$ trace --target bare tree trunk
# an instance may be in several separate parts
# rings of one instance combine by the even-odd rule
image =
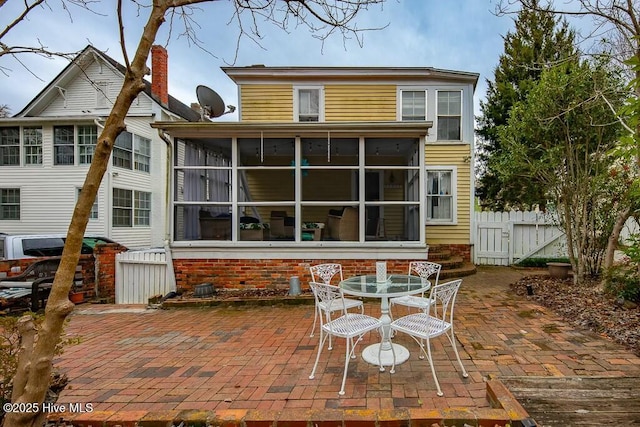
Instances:
[[[82,242],[90,211],[109,161],[114,142],[118,134],[125,129],[125,118],[132,103],[145,86],[143,79],[148,70],[146,63],[157,32],[164,20],[164,15],[168,7],[165,1],[155,1],[149,20],[146,25],[133,60],[125,75],[124,83],[97,143],[93,160],[88,172],[71,220],[59,269],[56,274],[51,292],[46,307],[44,320],[34,343],[32,338],[23,337],[22,347],[19,356],[19,368],[14,379],[13,403],[22,403],[43,402],[50,382],[53,356],[61,335],[65,319],[73,311],[74,305],[69,301],[68,296],[79,260]],[[4,421],[4,427],[23,426],[41,427],[42,422],[42,413],[21,413],[13,412],[7,414]]]
[[[145,89],[144,76],[149,72],[146,64],[152,45],[169,9],[176,9],[217,0],[153,0],[151,11],[131,63],[126,53],[122,15],[122,0],[116,0],[120,29],[120,43],[125,57],[126,71],[122,87],[97,142],[93,159],[77,201],[68,231],[60,265],[57,271],[45,311],[44,319],[39,329],[26,317],[20,320],[22,337],[18,360],[18,369],[14,378],[12,403],[43,403],[50,382],[53,357],[62,332],[65,319],[73,310],[74,306],[68,298],[80,256],[83,238],[90,212],[103,177],[106,171],[116,137],[125,129],[125,118],[133,101]],[[256,14],[250,17],[255,21],[258,16],[283,28],[292,19],[295,23],[304,25],[314,32],[322,31],[325,26],[329,28],[324,37],[328,37],[335,29],[339,29],[345,38],[347,33],[357,37],[362,30],[357,28],[352,21],[359,12],[374,4],[381,4],[385,0],[365,0],[332,2],[320,0],[266,0],[262,3],[234,0],[235,16],[240,24],[240,14],[246,10]],[[4,416],[3,427],[40,427],[46,414],[41,412],[31,413],[11,413]],[[282,13],[284,17],[276,19],[276,12]],[[85,0],[76,1],[86,6],[89,2]],[[314,25],[314,19],[321,23],[320,28]],[[24,8],[28,12],[31,6],[26,2]],[[39,5],[42,0],[34,0],[33,5]],[[1,7],[7,0],[0,0]],[[0,41],[7,30],[0,34]],[[187,33],[193,30],[187,25]]]
[[[618,246],[619,237],[623,227],[627,220],[630,216],[631,212],[631,208],[627,207],[626,209],[618,213],[612,232],[609,237],[603,266],[606,271],[613,266],[615,251]]]

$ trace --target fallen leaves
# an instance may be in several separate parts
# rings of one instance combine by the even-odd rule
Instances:
[[[595,281],[588,281],[583,285],[574,285],[572,278],[564,280],[554,279],[547,276],[527,276],[512,284],[511,288],[517,294],[529,299],[534,300],[542,305],[551,309],[573,325],[580,326],[607,337],[627,347],[640,357],[640,308],[636,305],[623,306],[615,298],[604,293],[600,290],[599,283]],[[533,290],[533,295],[527,295],[527,285]]]

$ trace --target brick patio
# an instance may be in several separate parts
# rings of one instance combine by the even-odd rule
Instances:
[[[351,362],[344,396],[338,396],[344,359],[344,340],[337,339],[331,352],[324,349],[315,379],[308,378],[315,359],[318,337],[309,337],[313,319],[313,306],[226,307],[161,310],[105,305],[80,305],[66,328],[67,335],[81,338],[81,344],[69,347],[55,362],[56,368],[69,376],[70,382],[57,403],[93,403],[94,412],[82,414],[61,414],[78,425],[115,424],[170,425],[177,420],[217,420],[223,425],[267,426],[277,420],[278,426],[306,426],[308,422],[327,425],[406,425],[410,419],[427,426],[445,419],[465,420],[471,425],[506,425],[520,408],[509,403],[509,394],[489,378],[504,376],[640,376],[640,359],[626,349],[590,332],[575,329],[545,308],[509,292],[508,284],[531,272],[498,267],[479,268],[478,274],[464,278],[456,306],[456,328],[461,356],[470,378],[462,379],[445,337],[434,341],[434,359],[445,397],[437,397],[429,368],[425,360],[418,360],[416,343],[401,334],[394,338],[412,351],[411,359],[396,368],[396,373],[382,372],[358,358]],[[368,314],[379,316],[379,303],[372,301],[364,305]],[[373,332],[359,345],[361,349],[380,338]]]

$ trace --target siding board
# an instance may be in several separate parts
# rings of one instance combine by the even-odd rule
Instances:
[[[392,121],[396,119],[396,85],[369,85],[356,84],[352,85],[325,85],[325,121]]]
[[[293,121],[293,86],[289,84],[277,85],[243,85],[241,92],[241,121],[250,122],[288,122]]]
[[[109,237],[129,247],[149,247],[162,245],[165,239],[166,203],[166,178],[167,146],[149,125],[154,120],[152,114],[157,107],[146,94],[141,94],[134,102],[126,119],[127,130],[151,140],[151,174],[112,167],[106,173],[97,195],[99,218],[89,220],[87,231]],[[82,186],[88,170],[86,165],[62,166],[53,164],[53,125],[49,122],[43,124],[42,165],[32,165],[20,167],[0,167],[0,182],[3,188],[21,188],[21,217],[19,221],[5,221],[1,224],[3,232],[18,233],[58,233],[67,231],[76,201],[76,189]],[[91,82],[108,82],[108,99],[115,100],[122,84],[122,76],[112,70],[108,65],[98,65],[94,60],[65,85],[64,99],[60,93],[41,111],[33,111],[40,117],[61,117],[55,124],[90,125],[94,124],[92,117],[78,121],[77,117],[90,110],[93,115],[108,114],[109,108],[96,108],[96,90]],[[109,185],[127,189],[152,192],[151,227],[129,228],[110,230],[110,208],[111,190]],[[32,121],[27,126],[38,126],[38,122]],[[116,172],[117,176],[111,175],[109,171]],[[76,164],[78,154],[76,145]]]
[[[457,166],[457,225],[426,225],[427,244],[470,244],[470,234],[471,220],[470,216],[471,206],[471,186],[470,155],[470,144],[427,144],[425,150],[425,160],[427,166]]]

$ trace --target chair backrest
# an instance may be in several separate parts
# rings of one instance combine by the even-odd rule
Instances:
[[[332,281],[333,277],[337,275],[342,282],[343,276],[341,264],[333,263],[326,263],[313,266],[310,266],[311,280],[313,282],[321,281],[328,284]]]
[[[436,263],[425,261],[411,261],[409,264],[409,275],[416,273],[421,277],[423,281],[428,280],[429,277],[435,274],[436,275],[435,279],[431,285],[437,285],[441,268],[441,265]]]
[[[434,317],[446,322],[453,323],[454,309],[456,296],[463,279],[459,279],[436,285],[432,287],[430,296],[431,302],[429,309],[429,314]]]
[[[344,303],[344,297],[342,291],[339,287],[327,283],[315,282],[311,281],[310,284],[312,290],[318,307],[324,307],[328,312],[341,310],[343,315],[347,313]]]

